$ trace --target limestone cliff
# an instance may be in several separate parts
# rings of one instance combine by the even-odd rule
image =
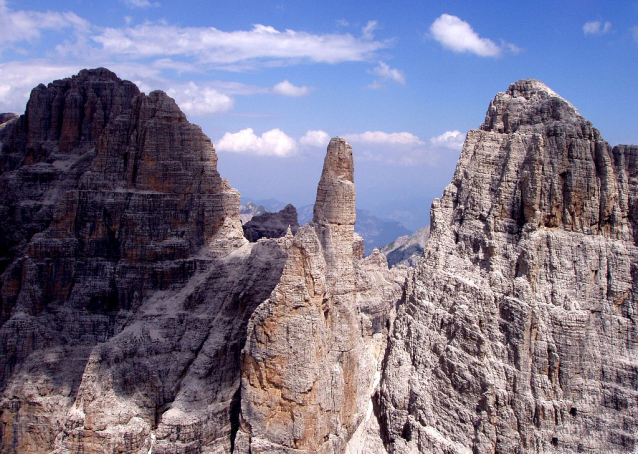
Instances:
[[[362,239],[354,234],[355,206],[354,172],[351,146],[339,137],[330,141],[317,194],[313,221],[299,228],[296,236],[288,235],[285,240],[285,249],[288,256],[281,279],[269,298],[256,309],[249,323],[247,340],[242,359],[241,426],[236,441],[237,453],[344,452],[348,442],[358,446],[382,446],[379,437],[365,438],[364,424],[372,417],[371,397],[377,384],[379,365],[395,304],[401,293],[402,273],[389,271],[384,257],[378,253],[362,261],[354,257],[354,246],[362,252]]]
[[[106,69],[82,70],[77,76],[34,88],[25,114],[4,124],[0,132],[0,274],[0,329],[2,409],[2,452],[148,452],[152,446],[154,452],[228,452],[238,409],[239,354],[244,344],[247,320],[255,306],[266,298],[279,280],[285,257],[277,243],[246,244],[238,217],[239,195],[217,174],[215,150],[200,128],[189,123],[171,98],[160,92],[144,93]]]
[[[479,130],[469,131],[452,183],[432,206],[432,231],[422,259],[408,279],[386,356],[379,399],[384,436],[390,453],[634,452],[638,445],[638,329],[637,320],[638,276],[637,223],[638,146],[610,147],[572,105],[537,80],[521,80],[495,97]]]
[[[140,93],[135,85],[102,68],[34,88],[24,116],[0,115],[0,453],[347,453],[449,453],[634,452],[638,447],[638,328],[637,324],[638,240],[638,146],[609,146],[573,106],[537,80],[522,80],[496,95],[480,128],[469,132],[452,182],[432,207],[431,236],[415,269],[389,268],[385,256],[377,251],[364,259],[363,239],[355,232],[354,162],[350,145],[339,137],[330,140],[311,222],[276,239],[245,240],[239,216],[239,195],[217,172],[215,150],[200,128],[189,123],[172,99],[161,92]]]

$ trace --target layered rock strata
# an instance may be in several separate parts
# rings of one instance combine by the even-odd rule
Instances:
[[[261,238],[279,238],[284,237],[289,227],[293,235],[297,232],[299,225],[297,217],[297,210],[292,204],[288,204],[285,208],[275,213],[268,212],[254,216],[243,225],[244,236],[250,241],[255,242]]]
[[[362,250],[362,239],[354,234],[355,206],[354,172],[351,146],[340,137],[330,141],[317,194],[313,221],[300,228],[295,236],[287,235],[284,247],[288,257],[281,279],[268,300],[256,309],[248,325],[248,337],[242,358],[241,423],[235,446],[239,453],[344,452],[348,442],[361,446],[374,444],[376,440],[366,440],[363,428],[371,416],[371,398],[378,381],[379,364],[395,304],[400,295],[401,274],[388,271],[384,255],[377,254],[363,261],[355,259],[353,249]]]
[[[634,452],[638,447],[638,331],[637,319],[638,273],[638,146],[610,147],[573,106],[537,80],[521,80],[495,97],[480,128],[469,132],[452,182],[432,205],[432,231],[422,259],[408,279],[386,355],[379,402],[384,439],[390,453]]]
[[[140,93],[136,86],[105,69],[83,70],[77,76],[34,88],[25,114],[4,124],[0,131],[0,286],[0,329],[2,409],[2,452],[106,452],[228,452],[238,419],[239,355],[244,343],[248,317],[277,284],[286,257],[275,242],[246,245],[239,219],[239,193],[217,174],[215,150],[200,128],[189,123],[171,98],[160,92]]]
[[[432,207],[431,235],[415,271],[389,267],[385,256],[377,251],[363,259],[363,239],[353,231],[356,217],[352,149],[343,139],[334,138],[328,147],[312,222],[279,238],[247,242],[239,218],[239,194],[218,175],[213,145],[162,91],[144,94],[106,69],[96,69],[34,89],[24,116],[0,115],[0,451],[6,453],[378,453],[634,452],[638,446],[638,328],[636,323],[638,268],[638,146],[609,146],[573,106],[537,80],[522,80],[495,97],[479,130],[469,131],[453,181]]]
[[[342,451],[350,440],[357,449],[382,443],[370,430],[376,420],[369,410],[387,331],[404,276],[389,271],[382,255],[363,260],[363,239],[354,233],[354,192],[351,148],[341,139],[332,142],[318,193],[320,202],[314,225],[294,235],[290,228],[284,238],[249,243],[244,237],[239,216],[239,195],[216,171],[216,152],[198,127],[190,124],[173,101],[160,91],[146,95],[108,70],[98,69],[34,88],[24,116],[5,115],[0,130],[0,309],[1,452],[6,453],[221,453],[259,450],[261,442],[283,449],[289,439],[305,449]],[[260,426],[261,395],[290,410],[265,383],[256,382],[250,368],[272,368],[294,384],[291,392],[303,401],[294,410],[295,426]],[[266,327],[260,321],[273,310],[266,324],[290,327],[291,336],[273,338],[265,352],[275,359],[254,365],[248,358],[262,355],[253,334]],[[321,382],[321,398],[302,399],[296,374],[307,367]],[[286,295],[298,299],[301,284],[311,286],[303,292],[305,305],[288,314]],[[292,351],[289,365],[276,357],[304,345],[318,355],[313,357]],[[253,339],[242,355],[247,336]],[[315,434],[312,417],[320,424]],[[305,407],[314,401],[324,407]]]

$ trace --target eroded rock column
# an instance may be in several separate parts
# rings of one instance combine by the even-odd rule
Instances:
[[[235,452],[343,452],[347,442],[366,416],[374,383],[379,348],[372,345],[373,329],[367,330],[359,313],[359,305],[370,305],[373,298],[367,296],[358,301],[357,284],[353,251],[355,214],[352,149],[342,138],[333,138],[329,144],[322,175],[318,188],[313,221],[285,239],[288,258],[281,280],[267,301],[258,307],[249,323],[247,341],[242,360],[242,384],[241,427],[235,442]]]

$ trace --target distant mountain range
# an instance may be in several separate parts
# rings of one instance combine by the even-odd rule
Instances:
[[[398,238],[380,249],[380,251],[386,255],[388,261],[388,265],[391,267],[399,265],[416,266],[417,261],[423,254],[424,249],[430,233],[430,226],[425,226],[410,236],[405,235]]]
[[[356,209],[357,220],[355,226],[355,231],[363,237],[365,246],[365,254],[368,255],[376,248],[381,248],[403,236],[409,237],[414,233],[401,223],[395,220],[389,219],[382,219],[374,215],[368,210]],[[263,214],[265,212],[273,212],[278,211],[284,208],[286,204],[275,199],[259,200],[252,200],[244,198],[247,202],[240,206],[240,216],[243,223],[247,222],[252,216]],[[311,221],[313,216],[313,205],[311,204],[297,208],[299,225],[303,225]]]

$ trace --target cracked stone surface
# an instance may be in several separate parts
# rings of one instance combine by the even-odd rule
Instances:
[[[247,242],[239,218],[239,193],[218,175],[215,149],[199,127],[188,122],[173,100],[162,92],[140,93],[136,86],[102,67],[34,88],[25,115],[0,114],[0,452],[5,453],[318,453],[508,453],[635,452],[638,446],[638,340],[636,289],[638,278],[638,146],[609,146],[570,103],[537,80],[521,80],[493,99],[481,128],[469,132],[452,182],[432,205],[431,233],[415,269],[389,268],[385,255],[377,250],[364,259],[363,239],[355,233],[354,163],[350,144],[337,136],[328,147],[311,222],[278,238]]]
[[[637,248],[638,146],[610,147],[573,106],[537,80],[521,80],[494,97],[481,128],[469,132],[452,182],[432,205],[432,232],[421,261],[409,277],[386,355],[379,397],[383,434],[390,453],[634,452],[638,445],[638,338],[637,313],[638,253]]]

